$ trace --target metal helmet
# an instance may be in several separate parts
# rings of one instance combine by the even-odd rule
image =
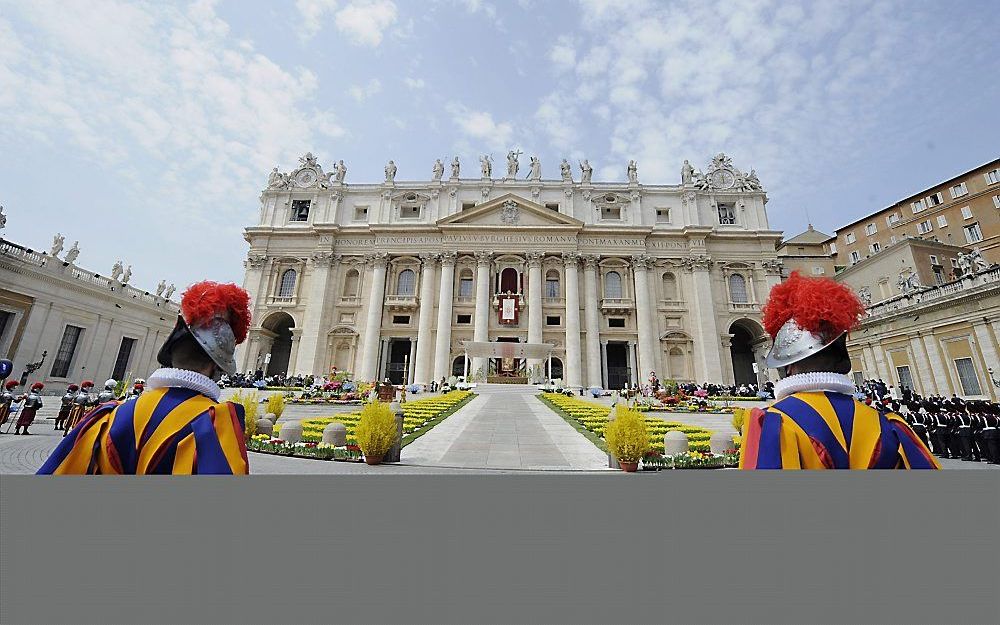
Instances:
[[[235,349],[246,337],[250,322],[249,297],[246,291],[233,284],[221,284],[205,281],[191,286],[182,296],[181,309],[174,329],[158,353],[157,360],[163,366],[172,366],[171,350],[174,344],[186,335],[190,335],[213,362],[225,373],[232,374],[236,373]]]
[[[117,385],[117,381],[112,378],[110,378],[105,382],[104,386],[106,390],[113,390]]]
[[[772,368],[782,368],[814,355],[835,342],[846,332],[837,334],[831,338],[825,339],[821,334],[810,332],[804,329],[793,319],[789,319],[782,325],[774,339],[772,348],[765,358],[766,366]]]

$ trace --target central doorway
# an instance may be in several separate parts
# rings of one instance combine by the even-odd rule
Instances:
[[[753,369],[754,357],[752,344],[753,336],[746,328],[741,325],[734,324],[730,329],[732,335],[731,342],[731,356],[733,365],[734,381],[736,385],[757,383],[757,375]]]
[[[526,376],[526,369],[525,360],[520,358],[491,358],[489,362],[489,377],[510,378],[521,378]],[[520,343],[519,337],[498,337],[495,342],[502,343]]]
[[[411,340],[407,338],[395,339],[390,340],[389,359],[387,370],[387,376],[391,384],[403,384],[407,382],[407,371],[409,367],[409,358],[411,351]]]
[[[626,342],[609,342],[606,348],[608,380],[608,388],[613,389],[622,389],[631,378],[628,357],[628,347]]]

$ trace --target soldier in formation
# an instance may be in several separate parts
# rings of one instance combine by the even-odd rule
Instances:
[[[18,401],[24,401],[20,415],[16,423],[14,435],[22,433],[26,435],[30,434],[27,429],[32,423],[38,410],[43,406],[41,392],[44,388],[44,384],[40,382],[36,382],[30,387],[30,392],[18,398]]]
[[[2,426],[8,421],[11,410],[11,406],[14,402],[16,397],[14,391],[19,385],[18,380],[9,380],[4,385],[4,389],[0,396],[0,426]]]
[[[61,399],[60,408],[55,421],[54,429],[59,430],[63,428],[69,416],[75,398],[80,387],[75,384],[70,384],[67,388],[66,392]]]
[[[117,381],[113,379],[108,379],[105,383],[104,390],[99,393],[97,397],[97,404],[100,405],[117,399],[115,389],[117,385]]]
[[[90,390],[94,387],[94,383],[89,380],[84,380],[80,385],[79,391],[74,398],[70,412],[65,424],[64,437],[76,427],[76,426],[97,402],[95,396],[91,395]]]

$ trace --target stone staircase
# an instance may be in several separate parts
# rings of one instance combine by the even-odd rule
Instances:
[[[502,384],[480,383],[471,390],[478,394],[503,395],[507,394],[530,395],[538,394],[540,392],[536,385],[528,384]]]

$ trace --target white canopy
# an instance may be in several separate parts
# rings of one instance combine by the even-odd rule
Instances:
[[[470,357],[483,358],[513,358],[544,359],[548,357],[554,346],[553,344],[541,343],[488,342],[463,341],[462,345]]]

